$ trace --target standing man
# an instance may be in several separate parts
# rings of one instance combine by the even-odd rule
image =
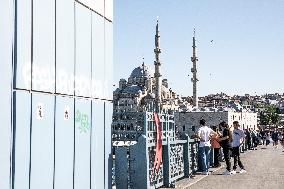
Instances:
[[[251,127],[250,129],[249,127],[247,134],[246,132],[246,136],[248,143],[248,149],[251,150],[253,146],[252,137]]]
[[[260,133],[259,133],[262,141],[262,145],[265,145],[265,141],[266,139],[264,130],[261,129]]]
[[[209,174],[210,158],[210,151],[211,147],[210,140],[213,135],[218,135],[212,129],[207,126],[206,125],[206,121],[203,119],[201,119],[200,122],[200,126],[201,126],[198,131],[198,137],[200,140],[199,149],[199,153],[201,158],[202,164],[202,168],[203,174],[207,175]]]
[[[233,174],[231,172],[230,152],[232,136],[230,131],[229,126],[225,121],[224,121],[220,123],[220,125],[223,129],[223,131],[222,138],[219,139],[222,147],[223,149],[224,158],[226,163],[226,171],[222,174],[225,175],[229,175]]]
[[[232,153],[234,160],[234,164],[232,174],[234,174],[236,173],[237,165],[238,164],[241,170],[240,169],[240,173],[245,173],[246,171],[240,159],[240,147],[243,143],[245,135],[243,130],[239,129],[240,126],[238,121],[234,121],[233,124],[234,128],[232,138],[233,139],[232,144]]]
[[[273,147],[274,145],[276,149],[278,146],[279,134],[276,129],[275,129],[271,136],[271,137],[273,141]]]
[[[257,150],[257,135],[255,130],[253,128],[251,131],[252,145],[252,150]]]

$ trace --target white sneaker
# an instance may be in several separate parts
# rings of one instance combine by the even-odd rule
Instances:
[[[227,169],[226,171],[221,174],[224,175],[231,175],[231,171],[230,173]]]
[[[234,170],[229,173],[233,174],[236,174],[236,171]]]
[[[239,173],[246,173],[247,171],[245,169],[241,169]]]
[[[209,172],[202,172],[202,175],[209,175]]]

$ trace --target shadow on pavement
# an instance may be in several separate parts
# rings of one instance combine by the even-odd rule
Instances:
[[[215,173],[210,175],[217,176],[226,176],[228,175],[224,175],[221,173]]]

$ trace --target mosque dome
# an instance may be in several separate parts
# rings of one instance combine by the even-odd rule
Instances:
[[[130,76],[130,78],[140,78],[144,77],[149,78],[151,77],[151,72],[150,72],[148,67],[144,65],[145,66],[141,65],[143,66],[136,67],[132,72]]]

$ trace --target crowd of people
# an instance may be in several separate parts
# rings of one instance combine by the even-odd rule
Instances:
[[[283,153],[284,151],[284,129],[282,132],[279,130],[275,129],[272,131],[260,131],[260,137],[262,140],[262,144],[265,144],[267,147],[272,141],[272,145],[276,148],[278,147],[279,143],[280,143],[283,149]]]
[[[268,146],[272,142],[274,147],[277,148],[279,143],[282,145],[284,153],[284,131],[280,132],[280,130],[266,131],[263,130],[257,131],[249,128],[249,129],[242,130],[238,121],[233,121],[233,128],[230,128],[228,124],[224,121],[217,126],[213,126],[212,128],[208,127],[205,120],[201,118],[200,123],[200,127],[197,136],[200,140],[199,147],[199,152],[201,160],[201,167],[203,174],[207,175],[209,174],[210,160],[210,153],[213,149],[213,167],[217,167],[221,166],[220,161],[224,158],[226,165],[226,171],[222,174],[227,175],[237,174],[237,167],[241,168],[240,169],[239,173],[245,173],[246,171],[243,163],[240,157],[240,148],[244,145],[246,145],[246,148],[250,150],[257,150],[258,145],[264,145]],[[233,168],[231,165],[231,157],[233,157]]]
[[[245,132],[246,137],[245,138],[247,144],[247,148],[251,150],[257,150],[257,146],[259,145],[263,145],[267,146],[271,143],[276,148],[278,147],[279,143],[280,143],[283,148],[283,153],[284,151],[284,130],[282,131],[278,129],[271,130],[263,130],[257,131],[249,129],[246,129]]]

